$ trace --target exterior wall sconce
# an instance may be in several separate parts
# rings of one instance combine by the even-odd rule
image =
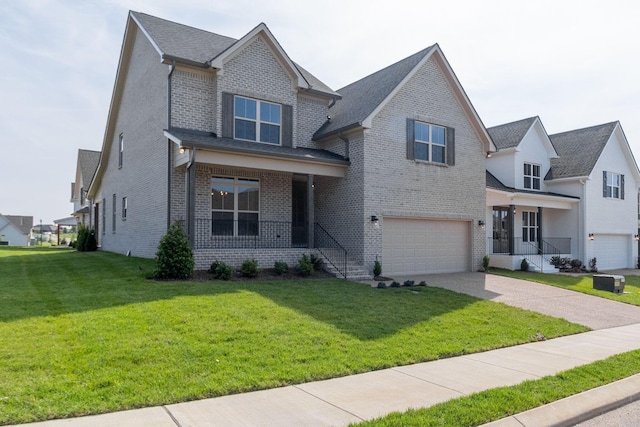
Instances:
[[[589,240],[593,241],[595,239],[594,234],[595,233],[589,233],[588,237],[589,239]]]
[[[636,235],[635,233],[634,238],[636,241],[640,241],[640,237],[637,233]]]
[[[483,229],[485,229],[485,221],[483,220],[479,220],[478,222],[478,226],[482,228]]]
[[[486,152],[486,158],[491,158],[492,156],[491,152]]]
[[[379,228],[379,218],[375,215],[371,215],[371,222],[375,228]]]
[[[184,154],[185,152],[185,147],[181,146],[180,146],[179,150],[180,154]]]

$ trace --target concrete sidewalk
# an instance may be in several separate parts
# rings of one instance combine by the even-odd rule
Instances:
[[[469,355],[377,371],[346,377],[242,394],[164,406],[86,417],[29,424],[38,427],[88,426],[97,427],[160,426],[174,427],[201,426],[341,426],[412,408],[428,407],[441,402],[491,388],[514,385],[529,379],[536,379],[624,352],[640,348],[640,324],[633,324]],[[538,426],[549,425],[549,410],[521,416],[528,424],[518,424],[520,419],[513,417],[503,420],[499,426]],[[580,400],[589,403],[590,410],[597,409],[599,402],[611,401],[610,395],[620,393],[621,387],[614,384],[589,392],[596,398]],[[636,393],[637,385],[621,388]]]

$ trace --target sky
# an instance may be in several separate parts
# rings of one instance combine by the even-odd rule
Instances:
[[[514,0],[383,1],[375,0],[279,0],[275,2],[247,0],[0,0],[0,96],[0,214],[34,216],[34,223],[49,223],[72,214],[71,184],[75,179],[78,149],[101,150],[128,10],[134,10],[238,39],[264,21],[290,57],[335,90],[438,42],[485,126],[489,127],[538,115],[549,134],[596,125],[619,120],[637,160],[640,152],[640,3],[628,0],[551,0],[522,1]]]

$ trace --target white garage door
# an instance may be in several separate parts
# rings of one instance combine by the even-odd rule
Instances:
[[[597,260],[597,268],[600,270],[623,268],[628,268],[629,248],[630,236],[618,235],[596,234],[593,241],[587,241],[587,244],[593,244],[594,248],[593,253]],[[589,259],[583,262],[588,265]]]
[[[383,218],[383,248],[382,275],[461,272],[470,270],[470,257],[471,251],[469,222],[461,221],[415,219],[399,218]]]

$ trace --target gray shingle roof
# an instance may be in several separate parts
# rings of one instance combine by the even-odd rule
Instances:
[[[508,187],[506,186],[492,174],[488,171],[486,171],[486,187],[489,188],[516,193],[543,195],[568,198],[579,199],[578,197],[551,192],[544,192],[532,190],[520,189],[516,189],[512,187]]]
[[[549,137],[560,158],[551,159],[551,168],[545,179],[545,180],[573,177],[588,176],[592,171],[606,144],[609,140],[618,122],[613,122],[576,130],[550,135]]]
[[[333,164],[349,165],[349,161],[338,155],[326,150],[303,148],[293,148],[276,145],[237,140],[225,138],[219,138],[211,133],[179,128],[173,128],[166,131],[186,146],[194,146],[198,148],[207,148],[233,152],[262,155],[269,155],[278,157],[298,159],[304,161],[310,161],[323,162]]]
[[[99,163],[101,153],[98,151],[79,149],[78,153],[78,157],[79,165],[84,186],[87,188],[91,182],[96,171]]]
[[[433,45],[427,48],[338,90],[342,98],[330,110],[331,120],[326,122],[314,135],[315,140],[338,132],[359,126],[383,101],[436,45]]]
[[[488,132],[498,149],[504,149],[518,146],[527,132],[538,117],[533,117],[497,126],[487,128]]]
[[[198,64],[204,67],[208,67],[208,62],[235,44],[239,40],[214,33],[166,20],[142,13],[131,11],[131,15],[137,20],[161,52],[164,57],[188,63]],[[340,96],[329,87],[299,65],[294,63],[298,70],[309,84],[313,90],[335,96]]]
[[[33,218],[34,217],[30,216],[5,215],[5,218],[8,220],[16,227],[20,230],[22,234],[29,234],[33,226]]]

